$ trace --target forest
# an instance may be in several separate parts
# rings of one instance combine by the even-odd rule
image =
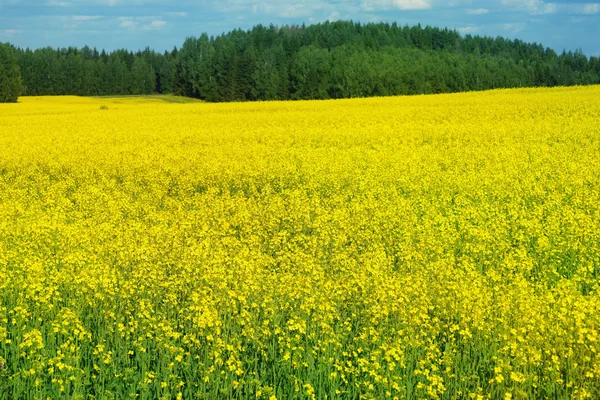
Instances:
[[[207,35],[187,38],[181,47],[162,53],[147,48],[142,51],[117,50],[110,52],[93,48],[43,48],[34,50],[11,47],[0,52],[0,57],[11,52],[19,67],[22,82],[21,95],[78,95],[87,96],[171,93],[215,102],[232,101],[347,98],[375,96],[441,93],[520,87],[588,85],[600,83],[600,58],[586,56],[580,51],[558,53],[539,44],[497,37],[462,35],[455,30],[383,23],[360,24],[349,20],[309,25],[276,27],[259,25],[249,30],[237,29],[212,38]],[[5,71],[16,71],[4,65],[0,58],[0,86],[10,80]]]

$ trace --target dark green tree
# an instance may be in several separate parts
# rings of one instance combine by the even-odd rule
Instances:
[[[138,95],[141,94],[149,94],[154,91],[156,84],[156,74],[150,64],[142,57],[136,57],[132,65],[131,74],[130,93]]]
[[[600,84],[600,63],[597,57],[588,58],[581,51],[557,53],[538,44],[496,37],[464,36],[453,30],[417,25],[411,27],[385,23],[360,24],[348,20],[310,25],[268,26],[259,25],[247,31],[239,29],[214,37],[203,35],[186,39],[181,49],[160,53],[147,49],[134,52],[123,49],[108,52],[87,47],[80,49],[73,48],[26,50],[17,49],[17,58],[21,71],[25,95],[50,95],[65,94],[98,95],[172,93],[213,101],[233,101],[291,99],[315,99],[452,92],[514,87]]]
[[[18,63],[16,53],[13,47],[8,44],[0,43],[0,103],[12,103],[17,102],[18,98],[23,92],[23,88],[20,69]]]
[[[279,64],[280,60],[285,57],[283,47],[281,46],[266,49],[256,63],[255,69],[252,75],[252,96],[257,99],[266,100],[274,100],[281,99],[282,90],[282,86],[288,84],[287,75],[283,73],[283,69]]]
[[[300,49],[292,61],[291,72],[292,85],[294,92],[294,97],[298,99],[324,99],[328,98],[329,81],[329,75],[331,67],[330,62],[330,55],[327,49],[316,48],[313,44]]]

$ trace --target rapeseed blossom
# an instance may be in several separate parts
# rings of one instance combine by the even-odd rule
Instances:
[[[242,104],[167,103],[158,98],[22,98],[20,104],[0,105],[0,399],[94,398],[451,399],[600,398],[600,86],[580,88],[509,90],[449,95],[306,102],[277,102]]]

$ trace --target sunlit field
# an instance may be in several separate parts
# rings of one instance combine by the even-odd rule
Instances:
[[[600,86],[581,88],[506,90],[464,94],[330,101],[215,104],[179,102],[175,97],[126,98],[23,97],[18,104],[0,104],[0,399],[599,399],[600,392]]]

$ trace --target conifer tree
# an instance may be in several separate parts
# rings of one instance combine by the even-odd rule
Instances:
[[[12,103],[17,102],[18,98],[23,92],[20,69],[18,64],[15,50],[8,44],[0,43],[0,103]]]

